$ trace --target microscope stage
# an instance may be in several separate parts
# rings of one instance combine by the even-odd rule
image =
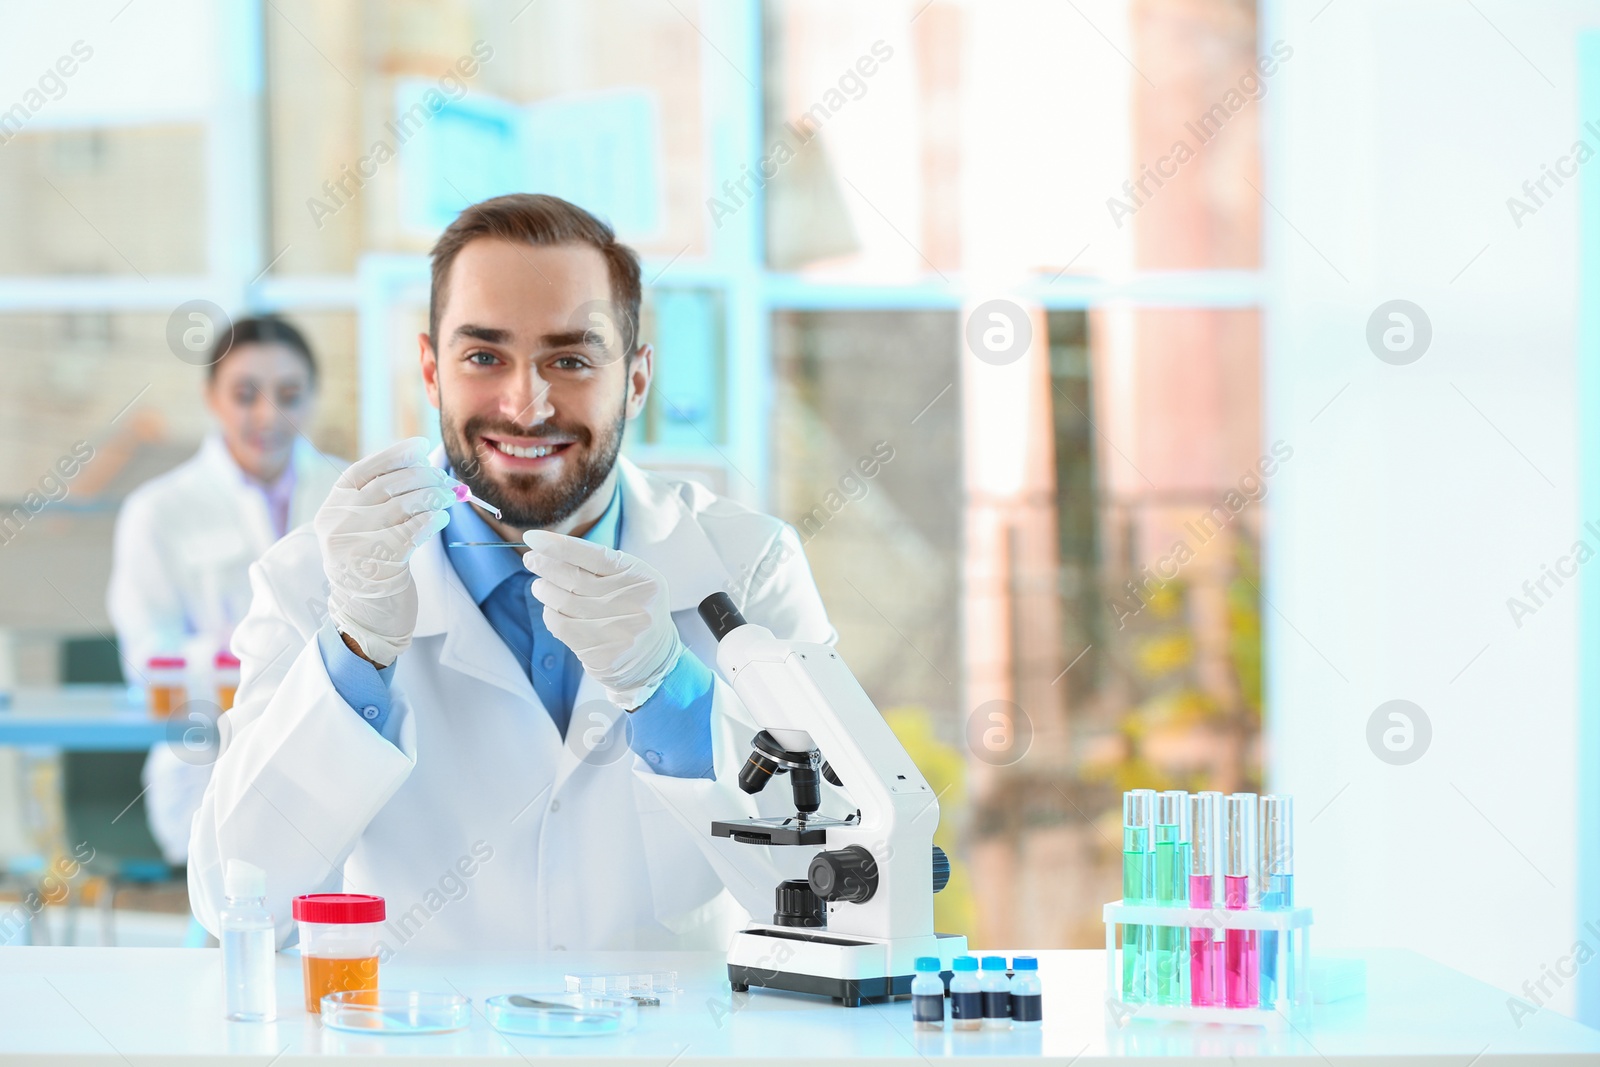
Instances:
[[[842,828],[856,826],[854,816],[843,820],[822,816],[802,820],[795,816],[730,820],[717,820],[712,823],[712,836],[730,838],[741,843],[769,845],[826,845],[826,829],[830,827]]]

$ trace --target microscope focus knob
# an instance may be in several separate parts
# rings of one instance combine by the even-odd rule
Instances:
[[[823,927],[825,923],[822,902],[811,889],[807,879],[794,879],[781,882],[776,891],[776,908],[773,921],[773,925],[789,927]]]
[[[876,891],[878,883],[877,863],[871,852],[861,846],[853,845],[839,850],[818,852],[813,858],[808,871],[808,878],[812,891],[823,900],[831,902],[863,903],[871,899]]]
[[[936,845],[932,849],[932,886],[934,894],[942,891],[948,883],[950,876],[950,862],[948,856],[942,848]]]

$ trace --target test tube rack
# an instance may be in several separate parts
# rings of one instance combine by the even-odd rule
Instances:
[[[1184,1021],[1277,1028],[1302,1021],[1310,1010],[1312,999],[1310,972],[1310,929],[1314,916],[1309,906],[1273,910],[1253,909],[1197,908],[1148,905],[1128,905],[1119,900],[1104,905],[1103,914],[1106,930],[1106,958],[1107,1006],[1109,1014],[1130,1020]],[[1276,973],[1290,978],[1278,983],[1275,1003],[1251,1008],[1125,1001],[1122,997],[1119,925],[1156,927],[1209,928],[1218,938],[1227,930],[1278,931]]]

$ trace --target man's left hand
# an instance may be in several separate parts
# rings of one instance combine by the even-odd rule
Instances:
[[[684,647],[671,617],[666,579],[637,557],[571,536],[531,530],[523,538],[531,550],[523,556],[523,565],[537,576],[531,587],[532,595],[544,605],[543,618],[551,634],[573,651],[584,667],[603,686],[611,702],[628,711],[637,709],[653,694],[677,662]]]

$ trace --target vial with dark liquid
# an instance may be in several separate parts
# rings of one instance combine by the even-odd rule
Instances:
[[[950,984],[951,1006],[951,1025],[953,1030],[979,1030],[983,1025],[983,999],[978,973],[978,959],[969,955],[955,957],[952,965],[953,973]]]
[[[911,986],[914,1030],[929,1031],[942,1031],[944,1027],[944,1006],[945,992],[943,980],[940,975],[941,963],[937,957],[920,957],[915,962],[916,973]]]
[[[1011,980],[1011,1024],[1013,1029],[1036,1029],[1042,1026],[1042,988],[1037,969],[1037,959],[1033,956],[1024,955],[1014,957],[1012,961],[1013,976]]]

